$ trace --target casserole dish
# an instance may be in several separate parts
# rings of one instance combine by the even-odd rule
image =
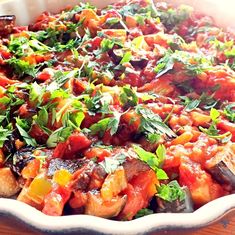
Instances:
[[[36,228],[44,231],[58,234],[60,232],[67,233],[79,231],[82,233],[92,233],[121,234],[151,233],[160,230],[183,228],[194,228],[206,225],[218,219],[230,210],[233,209],[234,201],[234,195],[230,195],[211,202],[190,214],[156,214],[128,222],[119,222],[102,219],[96,217],[80,215],[61,217],[49,217],[42,214],[36,210],[19,202],[8,199],[1,199],[0,203],[2,206],[0,208],[3,214],[8,213],[15,215],[18,219],[22,220]],[[45,10],[56,11],[64,6],[64,1],[37,1],[33,2],[33,6],[29,1],[25,1],[23,5],[19,8],[15,8],[14,6],[18,6],[17,2],[7,1],[3,1],[0,14],[16,14],[19,24],[27,24],[33,20],[34,16]],[[220,20],[223,18],[216,18],[217,22],[224,26],[226,23],[226,19]],[[102,4],[106,5],[111,2],[102,2]],[[19,1],[20,5],[24,1]],[[74,1],[69,2],[74,5]],[[206,9],[205,4],[202,9]],[[211,4],[208,0],[207,4]],[[29,15],[25,13],[29,11]],[[58,9],[55,9],[55,4]],[[198,7],[198,4],[193,7]]]

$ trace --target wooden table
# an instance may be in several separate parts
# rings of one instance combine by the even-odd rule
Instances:
[[[186,235],[235,235],[235,215],[234,211],[231,215],[231,213],[226,216],[218,222],[209,226],[205,228],[200,229],[196,231],[192,231],[173,232],[162,232],[156,235]],[[0,234],[3,235],[43,235],[43,233],[31,230],[20,224],[15,223],[11,223],[12,221],[7,220],[3,218],[1,218],[0,225]]]

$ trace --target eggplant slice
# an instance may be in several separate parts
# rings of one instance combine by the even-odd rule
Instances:
[[[72,174],[77,170],[83,166],[88,163],[88,161],[84,159],[71,160],[57,159],[52,159],[49,164],[47,175],[49,176],[53,176],[56,171],[59,170],[63,169],[67,170]]]
[[[147,66],[148,62],[148,59],[144,58],[143,57],[139,55],[135,55],[134,57],[133,55],[130,61],[131,65],[135,68],[138,68],[143,69]],[[125,51],[124,50],[119,48],[120,49],[113,49],[109,51],[109,54],[115,64],[119,64],[123,57],[125,53]]]
[[[0,36],[5,36],[11,33],[12,33],[14,26],[15,28],[15,23],[16,19],[15,15],[2,15],[4,16],[0,16]]]
[[[235,154],[232,147],[227,145],[225,146],[224,146],[223,150],[219,152],[211,159],[207,162],[206,167],[215,180],[222,184],[228,185],[234,189],[235,189]]]
[[[5,164],[7,166],[12,170],[15,174],[20,176],[23,169],[27,164],[30,161],[34,159],[33,153],[34,149],[35,148],[28,147],[20,149],[16,152],[15,153],[12,157],[8,158]]]
[[[193,208],[193,203],[190,192],[188,188],[184,186],[184,187],[180,188],[185,192],[185,197],[183,200],[177,199],[171,202],[169,201],[167,201],[159,197],[157,197],[157,206],[158,204],[157,211],[159,213],[189,213],[194,211]]]

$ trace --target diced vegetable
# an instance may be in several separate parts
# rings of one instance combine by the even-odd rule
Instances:
[[[167,185],[162,185],[158,187],[157,202],[158,205],[157,212],[163,213],[162,212],[166,213],[170,213],[170,212],[174,213],[187,212],[192,212],[193,210],[193,204],[190,192],[187,187],[180,187],[177,182],[178,181],[172,181]]]
[[[181,163],[179,170],[180,178],[180,184],[188,187],[192,196],[193,202],[198,206],[204,205],[206,203],[219,197],[224,195],[225,193],[221,186],[212,180],[211,176],[205,171],[201,169],[201,166],[197,163],[193,162],[188,159],[187,161]]]
[[[88,195],[88,199],[85,210],[85,214],[98,216],[100,217],[107,218],[111,218],[117,216],[125,205],[127,197],[125,195],[121,197],[119,196],[110,200],[111,201],[103,201],[103,200],[99,194],[95,194],[89,193]]]
[[[26,167],[24,167],[21,173],[23,178],[27,179],[34,178],[36,177],[39,172],[41,163],[39,159],[34,159],[32,160],[28,163]]]
[[[114,197],[116,196],[127,187],[127,182],[124,169],[122,168],[124,167],[118,167],[114,172],[114,173],[108,175],[105,180],[100,191],[101,193],[101,197],[102,197],[104,201],[109,201]]]
[[[42,175],[38,175],[31,183],[29,186],[28,191],[28,195],[30,198],[30,199],[39,204],[43,201],[46,195],[51,191],[52,187],[52,183]]]
[[[44,206],[42,210],[42,212],[48,215],[54,216],[58,216],[62,215],[64,206],[65,204],[68,200],[70,196],[71,192],[68,188],[58,186],[60,187],[58,187],[54,189],[47,195],[46,196],[44,200]]]
[[[20,188],[18,183],[15,177],[11,171],[10,168],[1,168],[0,171],[0,196],[3,197],[10,197],[14,195],[18,192],[19,192]]]
[[[150,168],[147,164],[142,161],[138,159],[132,158],[134,159],[127,159],[125,163],[123,164],[124,170],[125,168],[126,177],[128,181],[128,182],[134,177],[138,175],[139,173],[144,172],[149,170]]]
[[[123,191],[127,196],[127,201],[125,206],[121,213],[120,212],[119,218],[123,220],[131,220],[136,213],[141,209],[147,207],[149,200],[153,197],[156,192],[156,186],[158,183],[156,176],[156,174],[151,170],[147,170],[149,171],[142,172],[137,176],[132,179],[128,185],[127,189]]]
[[[222,147],[221,151],[218,151],[215,156],[211,159],[207,161],[206,165],[207,169],[211,174],[216,181],[226,185],[232,186],[230,187],[235,188],[235,166],[234,159],[235,151],[234,153],[235,147],[232,146],[228,144],[223,147]]]
[[[65,186],[69,183],[72,178],[72,174],[68,171],[65,169],[59,169],[61,170],[57,170],[53,176],[53,181],[59,185],[61,186]]]

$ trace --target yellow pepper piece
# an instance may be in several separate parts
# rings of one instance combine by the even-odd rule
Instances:
[[[68,170],[64,169],[59,169],[61,170],[57,170],[54,175],[53,177],[53,181],[58,184],[62,186],[64,186],[70,182],[72,175]]]
[[[42,177],[43,176],[38,176],[40,177],[36,177],[31,183],[28,189],[28,194],[31,200],[32,200],[37,203],[42,203],[44,199],[45,196],[50,192],[52,187],[52,183],[47,179]]]

